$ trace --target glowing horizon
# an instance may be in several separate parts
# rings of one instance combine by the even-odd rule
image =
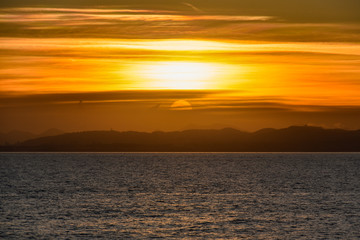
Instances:
[[[105,111],[109,104],[123,104],[118,108],[128,114],[130,125],[134,125],[131,119],[140,112],[144,113],[151,109],[157,109],[153,117],[157,119],[175,103],[191,103],[191,110],[181,113],[194,115],[178,117],[198,124],[212,114],[213,121],[228,125],[238,121],[250,128],[255,128],[250,120],[254,110],[259,125],[288,125],[298,120],[307,123],[313,121],[319,124],[331,121],[333,125],[340,123],[356,126],[350,118],[354,117],[353,108],[360,107],[360,68],[359,21],[349,8],[344,15],[338,8],[334,8],[332,21],[328,20],[327,12],[320,11],[315,15],[298,16],[296,11],[303,9],[299,6],[284,12],[263,2],[268,7],[268,11],[254,10],[244,3],[228,0],[232,8],[224,8],[216,3],[182,4],[169,3],[162,6],[145,2],[136,6],[129,3],[125,6],[81,6],[44,4],[40,7],[28,5],[0,7],[0,23],[4,26],[0,44],[0,98],[5,100],[1,103],[2,111],[17,111],[15,107],[32,106],[38,110],[39,101],[26,101],[22,99],[44,99],[42,104],[70,105],[81,101],[83,107],[87,104],[98,104],[98,112]],[[340,118],[334,113],[329,117],[305,117],[306,114],[321,115],[325,111],[338,111],[339,107],[346,113]],[[286,121],[272,112],[280,111],[289,117],[292,111],[302,117]],[[4,124],[4,129],[16,128],[10,120],[10,114]],[[159,120],[159,126],[171,127],[169,123]],[[138,98],[138,94],[146,96],[146,99]],[[228,111],[223,116],[217,111]],[[241,7],[246,11],[238,11],[236,7]],[[157,95],[166,94],[159,100]]]

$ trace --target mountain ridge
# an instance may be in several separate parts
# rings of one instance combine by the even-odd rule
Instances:
[[[61,130],[55,128],[51,128],[38,134],[26,131],[18,130],[14,130],[7,132],[0,132],[0,145],[9,145],[18,143],[23,142],[27,140],[43,137],[50,136],[54,136],[64,134],[65,132]]]
[[[99,152],[97,151],[106,152],[343,152],[360,151],[360,130],[326,129],[320,127],[306,126],[291,126],[287,128],[277,129],[266,128],[255,132],[246,132],[231,128],[227,128],[216,130],[193,129],[189,130],[167,132],[155,131],[150,133],[146,132],[127,131],[123,132],[113,131],[91,131],[67,133],[55,136],[48,136],[33,139],[9,146],[4,146],[0,147],[0,151],[44,151],[77,152],[82,151]]]

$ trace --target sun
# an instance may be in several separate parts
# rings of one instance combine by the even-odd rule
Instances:
[[[178,100],[174,102],[173,102],[171,106],[170,107],[171,110],[191,110],[193,109],[191,104],[188,101],[184,100]]]
[[[205,89],[211,87],[211,81],[215,74],[215,66],[209,63],[191,62],[182,62],[160,62],[150,65],[146,66],[142,74],[145,78],[150,80],[149,85],[150,88],[171,89]]]

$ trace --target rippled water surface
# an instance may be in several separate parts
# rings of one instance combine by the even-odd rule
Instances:
[[[261,154],[174,153],[1,153],[0,158],[1,167],[0,172],[0,238],[9,239],[38,238],[83,239],[102,238],[111,239],[186,238],[212,239],[216,238],[231,239],[241,238],[260,239],[360,239],[360,154]]]

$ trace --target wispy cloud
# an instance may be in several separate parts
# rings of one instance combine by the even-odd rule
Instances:
[[[183,2],[184,5],[189,7],[195,11],[200,13],[205,12],[194,5],[188,2]]]
[[[153,10],[145,9],[115,9],[111,8],[107,9],[101,8],[54,8],[34,7],[26,7],[22,8],[2,8],[1,11],[3,12],[7,12],[11,13],[12,12],[27,13],[38,12],[42,13],[51,12],[58,12],[79,13],[106,13],[110,14],[115,13],[168,13],[175,13],[175,11],[163,10],[157,10],[151,9]]]
[[[178,99],[200,99],[208,96],[225,93],[228,91],[220,90],[146,90],[126,90],[127,91],[85,92],[63,93],[44,93],[38,94],[18,95],[11,92],[7,92],[0,94],[1,105],[2,107],[30,105],[47,104],[53,104],[78,103],[80,100],[84,103],[94,103],[98,102],[101,103],[138,101],[172,101]]]
[[[149,10],[114,9],[84,9],[44,8],[15,8],[13,9],[7,9],[0,11],[0,22],[25,22],[29,23],[44,22],[58,22],[57,25],[73,25],[77,23],[81,24],[81,21],[93,20],[106,22],[110,20],[115,21],[143,21],[147,22],[152,21],[211,21],[209,20],[218,21],[267,21],[274,18],[270,16],[241,16],[219,15],[185,15],[178,13],[166,11]]]
[[[172,11],[141,9],[131,9],[127,8],[121,9],[83,8],[40,8],[14,8],[0,9],[0,30],[2,36],[41,37],[101,38],[156,39],[167,38],[178,38],[225,39],[287,42],[359,42],[360,38],[359,24],[332,23],[290,23],[276,16],[260,15],[239,15],[222,13],[214,14],[201,13],[191,14],[187,11]]]
[[[240,114],[246,112],[271,112],[326,113],[355,113],[360,114],[359,110],[360,108],[357,104],[348,105],[344,104],[305,104],[297,103],[295,99],[287,97],[265,96],[240,96],[236,98],[230,98],[226,96],[230,92],[226,90],[128,90],[124,91],[86,92],[58,93],[40,93],[36,94],[20,95],[9,92],[0,94],[1,103],[0,108],[5,108],[19,106],[30,106],[60,104],[78,104],[80,100],[84,104],[92,104],[97,103],[101,104],[122,103],[126,103],[131,104],[136,102],[148,105],[149,104],[162,103],[162,106],[158,106],[157,109],[169,110],[169,105],[175,101],[181,99],[187,100],[191,103],[193,111],[204,112],[226,112],[234,114]]]
[[[72,50],[70,49],[88,50],[125,49],[160,51],[170,51],[174,52],[181,51],[194,51],[199,52],[204,51],[233,52],[244,53],[248,52],[275,53],[275,52],[290,53],[300,52],[336,54],[344,54],[358,56],[360,55],[360,45],[355,43],[320,43],[314,42],[310,43],[304,42],[286,42],[280,43],[248,41],[217,41],[195,40],[182,39],[160,40],[147,40],[105,39],[79,39],[75,40],[71,39],[57,39],[35,38],[0,38],[0,49],[18,50],[22,49],[43,51],[54,50]]]

